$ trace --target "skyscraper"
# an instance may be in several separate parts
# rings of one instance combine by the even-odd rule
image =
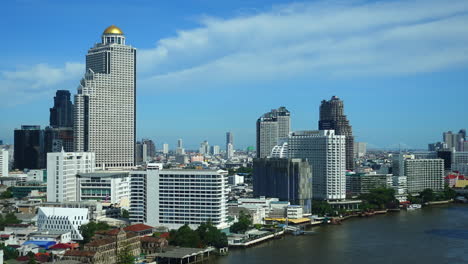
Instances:
[[[202,154],[210,154],[210,147],[208,141],[204,140],[206,141],[204,141],[200,144],[199,153]]]
[[[354,138],[352,132],[352,127],[349,122],[346,115],[344,115],[344,108],[343,101],[338,98],[337,96],[333,96],[329,101],[324,100],[321,102],[320,111],[319,130],[335,130],[335,135],[342,135],[346,136],[346,169],[350,170],[354,169]]]
[[[31,125],[24,125],[19,129],[15,129],[14,134],[14,169],[24,170],[25,168],[30,169],[40,169],[45,168],[44,134],[44,131],[40,129],[40,126]]]
[[[136,106],[136,49],[126,44],[123,32],[117,27],[113,25],[104,30],[102,37],[102,41],[89,50],[86,59],[86,72],[78,88],[78,92],[75,96],[74,127],[75,137],[75,152],[94,152],[96,156],[96,165],[100,167],[126,167],[133,166],[135,162]]]
[[[166,143],[164,143],[163,146],[163,154],[168,154],[169,152],[169,145]]]
[[[54,128],[59,128],[64,127],[73,128],[73,105],[70,99],[70,92],[67,90],[58,90],[54,99],[54,106],[50,110],[50,126]]]
[[[278,140],[282,138],[287,138],[289,134],[291,125],[290,118],[290,112],[284,107],[279,107],[278,109],[274,109],[267,113],[263,115],[257,120],[256,127],[256,144],[257,158],[264,158],[270,155],[272,148],[278,144]]]
[[[182,139],[178,139],[177,143],[176,154],[180,155],[184,155],[185,153],[185,151],[183,145],[183,141]]]
[[[230,144],[234,145],[233,139],[233,135],[232,132],[227,132],[226,135],[226,148],[227,150],[227,145]]]

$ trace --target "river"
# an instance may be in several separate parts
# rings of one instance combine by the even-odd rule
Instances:
[[[429,207],[413,211],[404,211],[364,218],[352,218],[339,225],[328,225],[311,228],[315,233],[310,235],[298,236],[287,235],[283,238],[269,241],[246,249],[231,249],[228,256],[219,257],[209,262],[219,264],[243,264],[254,263],[258,264],[287,263],[318,263],[335,264],[358,263],[362,264],[401,263],[448,263],[452,264],[461,263],[468,263],[468,205],[453,205],[448,205]]]

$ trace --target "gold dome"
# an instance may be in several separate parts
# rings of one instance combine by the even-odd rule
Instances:
[[[114,25],[112,25],[110,26],[104,30],[103,34],[118,34],[123,35],[123,33],[121,29]]]

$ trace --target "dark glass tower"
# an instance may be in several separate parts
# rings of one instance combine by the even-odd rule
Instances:
[[[71,128],[73,127],[73,105],[70,99],[70,92],[67,90],[58,90],[54,99],[54,104],[53,108],[50,108],[50,126],[54,128],[68,127]]]
[[[15,129],[14,134],[14,169],[24,170],[25,168],[30,169],[41,169],[45,168],[44,136],[44,131],[40,129],[40,126],[22,126],[21,129]]]
[[[321,102],[320,111],[319,130],[335,130],[335,135],[342,135],[346,136],[346,170],[354,170],[354,138],[352,132],[352,127],[349,123],[349,121],[344,113],[344,108],[343,101],[334,95],[329,101],[324,100]]]

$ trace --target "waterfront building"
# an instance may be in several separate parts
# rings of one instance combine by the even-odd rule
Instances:
[[[441,159],[406,159],[404,162],[404,174],[407,178],[408,192],[412,194],[420,192],[425,189],[429,188],[435,191],[440,191],[444,189],[444,161]]]
[[[333,96],[330,101],[322,100],[320,108],[319,130],[335,130],[335,135],[342,135],[346,137],[346,170],[354,170],[354,138],[352,132],[352,127],[347,117],[344,113],[344,106],[343,101],[338,98],[337,96]]]
[[[102,41],[89,50],[86,56],[86,72],[84,77],[81,81],[75,96],[74,125],[75,152],[93,152],[96,156],[96,164],[100,167],[129,167],[134,165],[135,161],[136,110],[136,49],[126,44],[126,40],[122,30],[113,25],[104,30],[102,37]]]
[[[67,90],[58,90],[54,98],[54,106],[50,110],[50,126],[53,128],[73,128],[73,105],[70,99],[70,92]]]
[[[392,178],[393,184],[393,188],[395,191],[395,198],[401,202],[406,201],[407,196],[408,192],[407,177],[405,176],[395,176],[395,174]]]
[[[163,152],[162,150],[163,154],[168,154],[169,152],[169,144],[165,143],[163,145]]]
[[[462,174],[467,175],[468,175],[468,151],[463,151],[465,152],[453,152],[452,155],[451,164],[451,168],[453,171],[457,171]]]
[[[365,194],[370,192],[370,190],[380,188],[393,188],[393,178],[392,174],[378,174],[374,172],[368,173],[347,173],[346,180],[346,192],[354,196],[356,196],[361,194]]]
[[[8,177],[9,169],[9,153],[8,151],[4,149],[0,149],[0,177]]]
[[[44,207],[39,207],[38,211],[37,222],[38,231],[66,231],[71,232],[71,236],[72,240],[83,240],[83,237],[80,231],[80,226],[89,223],[88,213],[88,209],[84,208],[66,208]]]
[[[128,171],[95,171],[97,172],[83,173],[77,173],[77,201],[97,200],[97,201],[114,204],[118,204],[122,207],[128,208],[129,206],[130,177]]]
[[[288,139],[288,158],[294,158],[307,159],[312,169],[312,194],[314,199],[329,200],[346,199],[346,156],[345,147],[346,137],[343,135],[336,135],[334,130],[321,130],[319,131],[303,131],[291,132]]]
[[[195,228],[200,224],[209,220],[216,226],[221,229],[227,227],[227,172],[220,170],[216,171],[212,170],[164,170],[161,166],[150,167],[145,170],[137,170],[129,172],[131,176],[130,193],[130,222],[143,223],[153,226],[165,226],[171,229],[177,229],[187,223],[190,227]]]
[[[33,125],[22,125],[20,129],[15,129],[14,134],[14,168],[19,170],[30,169],[40,169],[45,168],[45,162],[44,139],[44,132],[39,126]]]
[[[270,112],[266,113],[259,118],[256,123],[256,146],[257,158],[265,158],[269,156],[273,147],[277,145],[279,140],[283,138],[287,138],[289,134],[291,125],[290,112],[284,107],[280,107],[277,109],[272,109]]]
[[[77,184],[78,184],[76,175],[79,173],[87,173],[94,172],[95,168],[95,153],[79,152],[63,152],[51,153],[47,153],[47,202],[62,202],[77,201]]]
[[[354,142],[354,152],[355,158],[360,158],[366,155],[367,149],[367,143],[365,142]]]
[[[263,158],[261,159],[254,159],[253,166],[253,190],[254,196],[276,197],[283,201],[289,201],[291,204],[303,206],[305,212],[310,212],[311,208],[312,192],[312,179],[313,177],[311,167],[306,159],[271,158]]]

